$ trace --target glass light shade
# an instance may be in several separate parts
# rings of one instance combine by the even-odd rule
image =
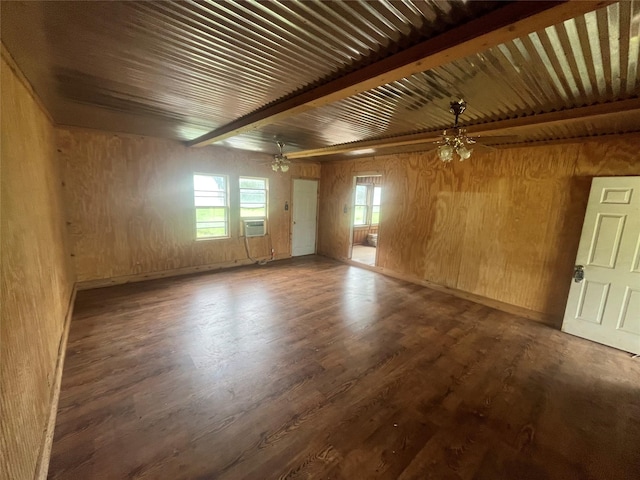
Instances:
[[[450,162],[453,158],[453,156],[454,150],[452,146],[445,144],[446,145],[441,145],[438,149],[438,155],[440,159],[444,162]]]
[[[278,164],[279,163],[275,162],[270,166],[272,166],[272,170],[275,172],[279,171],[278,170]]]
[[[463,145],[457,149],[457,152],[460,157],[460,161],[470,158],[472,152],[473,151],[467,148]]]
[[[287,172],[289,169],[289,165],[285,163],[282,163],[280,167],[282,172]]]

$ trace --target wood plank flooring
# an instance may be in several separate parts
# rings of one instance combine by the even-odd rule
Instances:
[[[625,353],[575,338],[541,324],[359,268],[314,256],[218,272],[79,292],[69,340],[49,475],[54,479],[452,479],[638,479],[640,472],[640,362]]]
[[[376,252],[376,247],[371,246],[367,245],[352,245],[352,251],[351,260],[366,264],[366,265],[375,266]]]

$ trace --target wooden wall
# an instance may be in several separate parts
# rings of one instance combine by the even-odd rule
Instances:
[[[74,281],[66,243],[60,176],[55,156],[55,136],[52,125],[3,46],[1,71],[1,241],[2,277],[0,387],[0,478],[17,480],[34,478],[51,406],[51,397],[58,355]]]
[[[243,175],[269,178],[269,237],[249,239],[252,258],[270,256],[270,245],[279,259],[290,256],[291,190],[293,177],[318,178],[320,173],[319,164],[297,163],[286,174],[273,172],[270,167],[271,156],[216,147],[188,148],[175,141],[73,128],[60,128],[58,132],[58,146],[61,162],[64,166],[65,193],[69,212],[71,246],[80,287],[104,284],[105,279],[123,281],[159,272],[174,273],[202,266],[227,266],[248,261],[238,218],[238,177]],[[231,195],[231,239],[195,241],[195,221],[193,205],[193,172],[228,175]],[[285,201],[289,203],[289,211],[284,210]]]
[[[409,279],[433,283],[549,315],[557,321],[563,314],[592,176],[640,175],[640,135],[629,135],[589,140],[579,143],[517,148],[482,153],[477,150],[470,160],[446,165],[437,160],[434,153],[409,153],[322,164],[318,253],[344,260],[348,256],[350,211],[343,213],[344,205],[350,206],[353,176],[361,172],[383,174],[383,189],[378,246],[378,266],[387,271]]]

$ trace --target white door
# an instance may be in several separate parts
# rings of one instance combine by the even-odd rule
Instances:
[[[317,197],[318,183],[316,180],[293,179],[293,204],[292,247],[292,256],[297,256],[314,254],[316,250]]]
[[[579,281],[580,273],[575,274],[570,289],[562,331],[633,353],[640,353],[640,177],[603,177],[593,179],[576,261],[576,271],[583,267],[583,280]]]

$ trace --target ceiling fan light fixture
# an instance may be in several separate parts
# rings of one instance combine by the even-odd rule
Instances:
[[[276,142],[279,149],[279,154],[274,155],[274,159],[271,165],[273,171],[276,172],[280,171],[284,173],[289,170],[290,162],[287,157],[287,156],[283,154],[283,148],[285,144],[280,141]]]
[[[470,158],[471,154],[473,150],[472,149],[468,149],[464,144],[456,149],[456,153],[460,156],[460,161],[466,160],[466,159]]]
[[[438,147],[438,156],[440,160],[447,163],[452,161],[454,157],[454,152],[458,155],[461,162],[471,157],[473,150],[466,147],[476,142],[467,136],[466,129],[459,127],[459,117],[466,109],[466,103],[462,98],[458,101],[450,102],[450,112],[454,114],[455,118],[453,130],[455,133],[452,135],[448,135],[446,130],[443,131],[442,138],[443,144]]]
[[[449,162],[453,160],[454,149],[452,146],[447,143],[438,147],[438,155],[440,159],[444,162]]]

